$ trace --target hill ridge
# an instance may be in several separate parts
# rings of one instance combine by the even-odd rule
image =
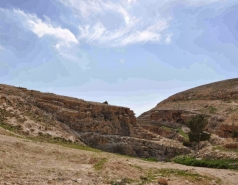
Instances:
[[[221,137],[231,137],[233,131],[238,130],[238,78],[233,78],[235,79],[230,79],[211,83],[192,88],[175,94],[160,102],[153,108],[141,114],[137,119],[137,123],[144,128],[155,125],[174,125],[179,124],[183,125],[192,116],[198,114],[203,114],[209,118],[209,124],[207,128],[210,132],[218,135]],[[153,128],[148,130],[153,131]]]

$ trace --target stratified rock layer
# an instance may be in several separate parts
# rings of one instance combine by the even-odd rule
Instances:
[[[209,118],[209,124],[206,131],[219,135],[221,137],[231,137],[233,131],[238,130],[238,78],[235,79],[232,79],[209,84],[190,89],[176,94],[170,97],[158,104],[152,109],[140,115],[137,119],[137,123],[144,128],[154,132],[163,126],[168,126],[173,128],[177,128],[184,124],[191,116],[198,114],[202,114]]]
[[[116,106],[100,103],[86,101],[79,99],[56,95],[51,93],[43,93],[36,91],[4,85],[0,85],[0,110],[0,116],[5,123],[16,126],[21,127],[23,133],[34,135],[51,135],[57,137],[61,137],[75,141],[79,140],[90,146],[111,152],[115,152],[130,155],[141,157],[155,157],[161,160],[172,157],[178,154],[188,153],[189,149],[185,147],[178,142],[163,138],[136,125],[136,119],[133,112],[129,108]]]

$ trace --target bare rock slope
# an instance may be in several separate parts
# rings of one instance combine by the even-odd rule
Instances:
[[[153,132],[163,135],[170,135],[165,130],[161,129],[161,126],[168,126],[176,129],[180,127],[193,115],[199,114],[203,114],[209,118],[209,124],[206,131],[216,134],[221,137],[231,137],[233,132],[238,130],[238,78],[235,79],[232,79],[213,83],[197,87],[175,94],[161,102],[157,104],[157,106],[150,110],[140,115],[137,119],[137,123],[144,128]]]
[[[114,152],[141,157],[153,157],[160,159],[170,158],[178,154],[188,153],[189,149],[183,146],[181,143],[161,137],[144,129],[137,125],[134,113],[129,108],[114,106],[106,104],[93,102],[89,102],[79,99],[57,95],[50,93],[42,93],[38,91],[28,90],[26,88],[16,87],[5,85],[0,85],[0,126],[16,130],[18,133],[35,137],[39,136],[44,137],[60,138],[65,140],[69,140],[73,142],[83,143],[87,145],[107,151]]]

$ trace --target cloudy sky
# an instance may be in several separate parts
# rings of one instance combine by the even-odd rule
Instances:
[[[107,100],[110,104],[130,107],[137,115],[152,108],[160,101],[177,92],[203,84],[226,79],[238,77],[238,0],[232,0],[110,0],[0,0],[0,83],[23,87],[70,96],[92,101],[103,102]]]

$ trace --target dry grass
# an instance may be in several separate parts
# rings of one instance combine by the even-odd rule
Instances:
[[[136,185],[140,184],[149,185],[149,184],[153,185],[158,184],[158,179],[164,177],[163,179],[170,178],[169,185],[183,185],[184,181],[188,180],[195,185],[199,185],[199,183],[196,179],[192,178],[195,175],[203,179],[203,184],[211,185],[213,184],[212,180],[217,181],[217,177],[212,176],[208,174],[202,175],[196,174],[202,172],[194,172],[184,171],[184,166],[171,166],[171,163],[153,163],[146,161],[103,152],[89,151],[62,146],[60,143],[56,144],[52,144],[45,142],[40,142],[36,140],[31,140],[2,135],[3,134],[9,133],[0,128],[0,171],[0,182],[12,184],[30,184],[34,185],[49,184],[63,185],[72,184],[92,185],[115,184],[132,184]],[[172,169],[173,167],[178,168],[178,170]],[[205,178],[207,175],[211,176],[209,178]]]

